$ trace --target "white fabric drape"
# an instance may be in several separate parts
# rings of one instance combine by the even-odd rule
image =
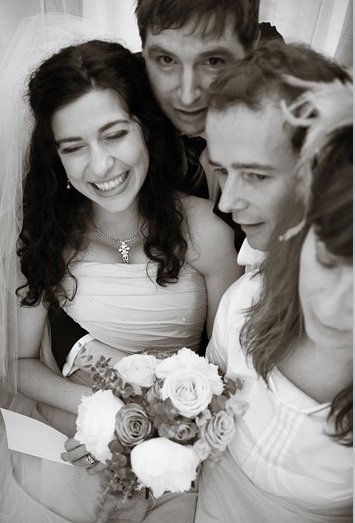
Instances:
[[[1,226],[0,243],[0,405],[4,405],[8,398],[3,392],[16,392],[16,369],[18,350],[17,308],[16,290],[18,282],[16,243],[22,222],[22,196],[26,154],[32,127],[32,120],[25,96],[30,74],[42,61],[64,46],[94,38],[104,38],[108,35],[97,30],[97,26],[85,18],[71,15],[65,2],[51,2],[51,13],[56,6],[56,12],[43,19],[41,15],[46,12],[45,2],[29,2],[25,17],[19,16],[24,12],[19,9],[21,2],[1,4],[2,14],[7,10],[9,23],[15,28],[1,55],[0,69],[2,73],[0,77],[0,156],[1,160],[0,177],[0,222]],[[70,7],[80,7],[79,3],[72,1]],[[38,16],[27,16],[35,13]]]
[[[141,42],[134,12],[136,0],[82,0],[83,17],[95,19],[105,30],[119,38],[121,42],[133,52],[141,51]]]
[[[326,55],[334,57],[342,64],[351,67],[352,63],[352,0],[260,0],[260,21],[267,21],[272,23],[284,37],[286,42],[303,42]],[[342,41],[342,50],[337,52],[340,41]],[[347,37],[342,36],[345,32]]]
[[[287,42],[303,42],[325,54],[337,58],[343,65],[352,66],[352,0],[260,0],[260,21],[267,21],[275,25]],[[126,45],[133,51],[139,50],[141,45],[134,14],[135,0],[82,0],[83,16],[96,17],[101,23],[105,24],[107,29],[119,36]],[[342,41],[342,51],[338,51],[339,41]],[[347,36],[343,38],[343,31]]]
[[[352,69],[353,65],[353,5],[352,1],[349,1],[347,10],[342,30],[336,51],[335,56],[336,60],[340,63],[345,65]]]
[[[260,21],[267,21],[275,25],[287,42],[305,42],[324,54],[334,57],[344,65],[352,66],[352,0],[260,0]],[[58,11],[94,19],[99,26],[109,34],[115,35],[132,51],[140,51],[141,45],[135,18],[134,11],[136,0],[0,0],[0,56],[15,29],[22,18],[43,12]]]

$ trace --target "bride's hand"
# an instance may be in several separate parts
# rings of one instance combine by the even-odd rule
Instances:
[[[65,448],[67,452],[63,452],[61,456],[63,460],[71,463],[72,465],[85,468],[89,475],[92,475],[103,471],[106,467],[106,465],[100,462],[96,461],[90,453],[86,449],[85,445],[81,444],[73,438],[69,438],[65,443]]]

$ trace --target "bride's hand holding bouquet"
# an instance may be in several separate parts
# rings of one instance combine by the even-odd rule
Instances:
[[[102,357],[94,364],[89,363],[93,382],[93,395],[82,399],[79,409],[75,439],[84,445],[91,458],[106,465],[104,492],[101,505],[101,513],[106,513],[105,507],[113,495],[122,507],[137,492],[147,498],[150,492],[156,499],[165,492],[180,493],[189,490],[196,477],[199,464],[207,458],[217,460],[234,436],[236,419],[245,412],[246,404],[238,399],[237,393],[242,387],[242,382],[229,380],[219,374],[218,367],[186,348],[182,348],[177,354],[167,357],[160,354],[137,354],[125,357],[112,367],[109,360]]]

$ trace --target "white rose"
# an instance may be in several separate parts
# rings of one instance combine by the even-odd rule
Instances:
[[[108,445],[114,438],[116,413],[125,405],[120,399],[114,396],[111,390],[103,391],[99,390],[91,396],[83,397],[78,409],[78,416],[76,421],[77,431],[74,437],[82,444],[85,444],[88,451],[93,454],[96,459],[104,463],[108,459],[110,459],[111,455]]]
[[[155,377],[155,368],[158,360],[153,355],[133,354],[134,355],[127,356],[121,359],[114,367],[119,373],[126,383],[143,387],[149,387],[153,384]]]
[[[158,362],[155,371],[156,376],[159,378],[165,378],[172,372],[179,370],[198,371],[205,375],[208,378],[213,394],[220,395],[223,390],[223,382],[221,378],[218,374],[218,366],[208,362],[206,358],[198,356],[195,352],[185,347],[180,349],[177,354]]]
[[[199,463],[199,459],[191,446],[178,444],[163,437],[147,440],[134,447],[131,453],[131,466],[133,471],[141,482],[146,486],[151,488],[155,497],[159,497],[166,491],[175,493],[189,490],[191,486],[191,482],[195,479],[197,473],[196,469]]]
[[[170,373],[165,379],[161,391],[161,396],[163,400],[169,398],[174,406],[178,411],[182,415],[189,418],[195,417],[207,408],[212,399],[213,393],[207,376],[199,371],[193,370],[178,370]]]

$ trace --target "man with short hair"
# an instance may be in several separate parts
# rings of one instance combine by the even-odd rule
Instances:
[[[336,79],[344,81],[350,78],[340,66],[305,46],[299,45],[281,45],[275,41],[259,48],[236,65],[222,72],[210,89],[209,107],[206,125],[206,134],[208,146],[209,162],[218,178],[223,192],[218,206],[222,211],[232,213],[233,221],[241,225],[251,247],[263,251],[267,250],[267,244],[274,229],[280,218],[280,209],[295,204],[295,186],[294,173],[305,133],[296,130],[286,123],[281,103],[289,104],[301,94],[302,88],[287,83],[284,75],[291,75],[304,80],[323,82],[330,82]]]
[[[209,175],[209,170],[206,165],[205,154],[201,154],[205,147],[205,141],[195,137],[203,136],[208,105],[208,90],[210,85],[223,71],[233,65],[256,47],[259,40],[277,38],[283,40],[280,34],[269,24],[258,24],[259,0],[175,0],[137,0],[136,14],[147,72],[158,104],[182,136],[188,163],[183,190],[187,193],[217,201],[219,190],[215,177]],[[244,238],[242,231],[233,222],[229,214],[222,213],[215,207],[215,212],[234,228],[236,233],[235,245],[237,252]]]
[[[307,47],[271,43],[255,52],[221,75],[212,86],[206,125],[206,133],[210,162],[222,186],[221,209],[232,213],[233,220],[241,224],[252,247],[265,251],[276,226],[293,227],[303,215],[303,204],[297,202],[295,169],[299,159],[306,132],[305,128],[293,127],[286,120],[282,104],[290,105],[307,89],[298,79],[316,82],[350,81],[350,77],[341,67]],[[307,471],[296,466],[294,442],[291,437],[294,407],[288,405],[282,416],[277,416],[274,405],[284,400],[285,387],[278,396],[275,386],[268,388],[275,393],[276,401],[264,401],[262,393],[263,381],[253,367],[253,356],[246,354],[240,340],[247,313],[260,296],[263,273],[256,270],[247,273],[229,288],[222,298],[216,316],[212,336],[206,351],[207,358],[222,368],[230,378],[241,377],[245,381],[241,398],[249,406],[245,417],[236,423],[236,434],[217,466],[213,467],[207,462],[202,467],[195,523],[228,523],[235,521],[272,523],[276,521],[313,522],[314,513],[292,488]],[[285,207],[293,221],[285,224],[280,209]],[[275,435],[280,443],[278,455],[283,457],[275,461]],[[282,231],[280,239],[286,239],[291,231],[297,231],[297,227]],[[296,385],[292,384],[292,402],[295,397]],[[282,328],[282,317],[277,328]],[[323,521],[331,521],[325,515]],[[285,384],[287,376],[281,379]]]
[[[138,0],[136,11],[146,68],[155,97],[165,114],[179,131],[190,136],[199,136],[204,130],[208,104],[208,87],[217,77],[222,69],[232,65],[255,47],[259,35],[258,20],[259,0],[248,1],[242,0],[207,0],[203,2],[194,0]]]

